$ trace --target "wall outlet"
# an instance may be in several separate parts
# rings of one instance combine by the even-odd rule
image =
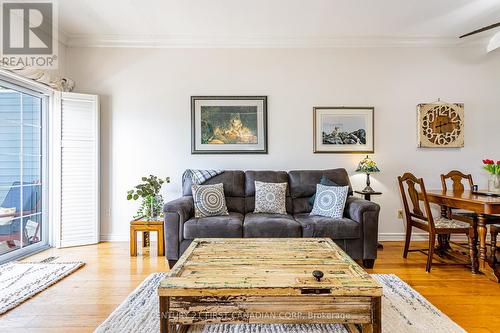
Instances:
[[[403,211],[402,209],[398,209],[397,212],[397,218],[399,219],[403,219]]]

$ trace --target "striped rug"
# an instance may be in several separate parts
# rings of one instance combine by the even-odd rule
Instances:
[[[12,262],[0,265],[0,315],[13,308],[69,275],[85,264],[82,262],[52,262],[52,257],[38,262]]]
[[[426,333],[430,332],[437,333],[461,333],[465,331],[407,284],[395,275],[385,274],[373,274],[372,276],[382,284],[384,292],[382,300],[382,332],[387,333]],[[157,288],[166,273],[155,273],[150,276],[118,306],[110,316],[96,329],[95,333],[123,333],[127,332],[144,333],[159,332],[159,310]],[[223,324],[219,325],[192,326],[189,333],[302,333],[349,333],[348,329],[341,324],[323,325],[246,324]]]

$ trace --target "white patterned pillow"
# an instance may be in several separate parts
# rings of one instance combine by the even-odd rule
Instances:
[[[282,214],[286,214],[286,195],[287,183],[268,183],[257,181],[255,181],[255,206],[254,213],[267,213]]]
[[[228,212],[225,199],[223,185],[221,182],[220,184],[204,185],[192,185],[192,190],[195,212],[195,217],[198,218],[212,216],[229,215]]]
[[[343,213],[347,196],[349,190],[349,186],[328,186],[317,184],[317,188],[316,195],[313,208],[310,215],[316,215],[330,217],[337,219],[343,218]]]

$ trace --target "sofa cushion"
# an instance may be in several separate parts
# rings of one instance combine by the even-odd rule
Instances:
[[[349,191],[348,195],[352,195],[352,190],[346,169],[340,168],[338,169],[316,170],[302,170],[290,171],[288,175],[289,177],[289,188],[292,199],[292,213],[295,214],[310,212],[312,208],[308,201],[311,196],[316,193],[316,185],[320,182],[322,175],[341,186],[349,186]]]
[[[229,212],[235,212],[240,213],[244,215],[245,213],[245,198],[243,197],[229,197],[225,197],[227,207]]]
[[[245,212],[253,212],[255,208],[255,181],[258,181],[270,183],[288,183],[288,174],[284,171],[245,171]],[[287,186],[286,193],[286,209],[287,213],[292,213],[292,199],[291,201],[289,186]]]
[[[215,216],[199,218],[194,218],[190,219],[184,223],[184,239],[207,238],[216,238],[220,237],[235,238],[240,238],[243,234],[243,215],[239,213],[231,212],[226,216]]]
[[[320,182],[322,175],[340,186],[349,186],[349,195],[352,195],[352,190],[349,178],[347,172],[344,168],[337,168],[339,169],[315,170],[301,170],[291,171],[288,173],[289,179],[289,186],[291,195],[293,198],[306,197],[311,197],[316,191],[316,185]]]
[[[217,175],[203,183],[203,185],[207,185],[220,183],[224,183],[224,192],[226,197],[245,197],[245,175],[243,171],[235,170],[226,170],[221,174]],[[186,177],[183,181],[182,187],[183,189],[183,196],[192,195],[192,182],[190,177]]]
[[[309,213],[294,214],[295,219],[302,227],[302,231],[303,237],[327,237],[333,239],[355,239],[361,237],[361,227],[359,223],[347,218],[335,219],[328,217],[314,215],[310,215]]]
[[[245,171],[245,196],[247,197],[255,195],[255,181],[265,182],[270,183],[288,183],[288,174],[284,171]],[[287,187],[287,195],[289,195],[289,190]]]
[[[301,227],[299,223],[293,219],[291,215],[272,214],[262,213],[246,213],[243,225],[243,233],[244,237],[253,238],[265,238],[267,237],[272,238],[283,237],[281,238],[292,237],[301,237],[302,233]]]

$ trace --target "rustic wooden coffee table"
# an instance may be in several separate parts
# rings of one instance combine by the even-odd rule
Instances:
[[[382,287],[330,239],[291,238],[287,239],[195,239],[158,288],[160,304],[160,331],[164,333],[185,332],[190,325],[220,323],[345,323],[354,331],[354,323],[361,324],[362,332],[381,332],[381,305]]]

